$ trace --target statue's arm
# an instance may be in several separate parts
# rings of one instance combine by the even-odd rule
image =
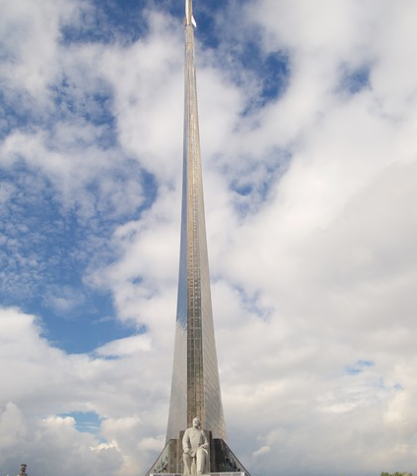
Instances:
[[[184,453],[188,453],[190,451],[191,447],[191,446],[188,433],[189,432],[185,431],[182,441],[182,444]]]
[[[209,447],[209,443],[205,433],[203,430],[202,433],[203,444],[199,445],[202,447],[206,449]]]

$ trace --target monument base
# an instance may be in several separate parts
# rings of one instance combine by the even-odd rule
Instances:
[[[242,472],[236,472],[232,473],[228,472],[223,472],[219,473],[208,473],[200,476],[246,476],[247,474],[248,473]],[[151,473],[150,476],[184,476],[183,474],[179,473]]]
[[[205,431],[210,446],[209,455],[209,464],[210,476],[251,476],[230,449],[224,440],[219,438],[212,438],[211,432]],[[184,473],[184,468],[182,460],[182,439],[185,431],[181,431],[178,439],[173,439],[169,440],[165,447],[146,475],[147,476],[182,476]]]

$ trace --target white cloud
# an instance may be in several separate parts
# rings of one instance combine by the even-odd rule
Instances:
[[[130,355],[133,353],[138,352],[149,351],[151,347],[150,339],[148,335],[138,335],[140,336],[135,336],[117,340],[118,341],[113,341],[97,349],[96,352],[99,356],[107,356],[111,357],[118,356],[116,357]]]
[[[0,359],[0,378],[5,382],[0,401],[0,446],[6,450],[1,457],[2,467],[11,470],[16,463],[16,444],[22,449],[34,471],[48,474],[52,467],[59,465],[66,450],[67,462],[60,470],[65,474],[72,475],[75,468],[91,467],[93,472],[105,471],[109,474],[116,474],[124,468],[129,467],[129,475],[139,468],[145,472],[153,457],[155,444],[149,446],[149,427],[156,437],[158,427],[166,421],[159,407],[164,404],[167,392],[162,372],[158,368],[163,363],[152,356],[144,361],[133,356],[139,349],[149,352],[148,336],[139,336],[112,343],[97,350],[99,356],[118,356],[119,360],[105,360],[84,355],[69,355],[51,346],[40,335],[40,330],[33,316],[27,315],[16,309],[0,309],[1,344]],[[103,419],[98,436],[76,430],[76,417],[60,415],[75,412],[88,412],[93,411]],[[45,446],[49,448],[48,459],[42,450]],[[91,452],[90,447],[101,450]],[[130,369],[135,369],[134,376]],[[38,415],[45,415],[41,420]]]
[[[182,121],[177,121],[182,113],[183,104],[181,94],[177,93],[182,90],[182,58],[183,48],[181,42],[182,29],[165,16],[150,14],[149,20],[150,32],[147,38],[128,47],[119,47],[109,48],[103,56],[100,67],[104,78],[109,81],[114,89],[114,112],[117,116],[119,141],[126,153],[140,161],[145,168],[157,177],[158,182],[178,183],[180,166],[177,159],[182,150]]]
[[[26,99],[30,98],[41,104],[45,102],[48,94],[47,89],[50,84],[55,81],[59,71],[59,52],[60,26],[64,23],[70,22],[74,19],[79,3],[75,1],[64,1],[42,0],[38,2],[26,2],[21,0],[11,3],[6,1],[1,1],[3,14],[0,23],[0,37],[4,50],[3,64],[7,67],[2,68],[1,80],[6,84],[5,92],[10,92],[16,89],[29,94]]]
[[[18,444],[21,440],[27,436],[27,431],[24,419],[22,414],[16,405],[10,402],[8,402],[0,416],[0,446],[3,451]]]

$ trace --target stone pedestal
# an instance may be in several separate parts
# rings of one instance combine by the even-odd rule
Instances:
[[[201,476],[247,476],[247,473],[243,472],[236,472],[232,473],[228,472],[222,472],[220,473],[209,473]],[[185,476],[181,473],[151,473],[150,476]]]
[[[233,453],[223,439],[216,438],[212,438],[211,432],[206,432],[207,439],[209,440],[210,446],[209,456],[210,458],[210,476],[250,476],[248,472]],[[169,440],[164,449],[151,468],[146,476],[182,476],[184,469],[182,458],[182,438],[185,431],[181,431],[178,439],[173,439]]]

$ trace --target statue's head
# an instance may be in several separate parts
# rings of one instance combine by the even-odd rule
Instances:
[[[193,427],[196,428],[200,428],[200,421],[198,417],[195,417],[193,420]]]

